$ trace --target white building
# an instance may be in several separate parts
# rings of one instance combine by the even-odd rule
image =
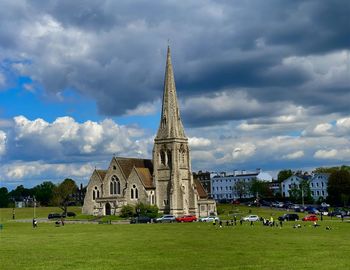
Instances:
[[[213,199],[217,200],[230,200],[237,199],[240,197],[234,187],[236,183],[240,181],[248,184],[255,180],[265,181],[272,182],[272,176],[266,172],[262,172],[259,168],[254,172],[238,171],[234,171],[233,175],[225,172],[211,174],[211,179],[212,195]],[[246,191],[242,198],[249,198],[255,196]]]
[[[291,189],[296,187],[300,188],[301,181],[303,180],[302,178],[295,175],[293,175],[281,182],[281,186],[282,196],[285,197],[290,197],[290,191]]]
[[[328,183],[328,179],[330,174],[326,173],[315,173],[312,177],[310,181],[310,186],[311,194],[314,200],[318,200],[321,196],[325,200],[328,195],[327,189]]]

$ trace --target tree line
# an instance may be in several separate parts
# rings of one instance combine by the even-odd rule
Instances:
[[[65,178],[61,183],[55,184],[50,181],[45,181],[42,183],[31,188],[26,188],[22,185],[17,186],[15,189],[9,192],[6,187],[0,187],[0,208],[9,207],[15,207],[15,202],[30,198],[31,199],[35,199],[36,203],[40,204],[42,206],[57,206],[61,208],[64,212],[67,212],[67,207],[75,201],[74,196],[79,193],[79,189],[76,183],[73,179]]]

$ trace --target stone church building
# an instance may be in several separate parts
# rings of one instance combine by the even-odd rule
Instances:
[[[160,212],[172,214],[176,216],[191,214],[203,216],[216,212],[216,205],[214,200],[209,199],[200,182],[193,177],[191,170],[190,150],[188,144],[188,139],[185,134],[179,111],[174,77],[169,47],[168,47],[160,125],[154,141],[153,154],[152,160],[146,159],[113,157],[107,170],[94,170],[87,187],[83,208],[83,214],[102,215],[118,215],[123,205],[134,205],[140,202],[157,206]]]

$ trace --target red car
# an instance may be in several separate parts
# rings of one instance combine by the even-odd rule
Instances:
[[[318,221],[318,217],[316,215],[312,214],[311,214],[309,215],[308,215],[303,218],[302,217],[302,221]]]
[[[197,221],[197,217],[193,215],[184,215],[186,216],[178,217],[177,216],[176,221],[179,222],[192,222]]]

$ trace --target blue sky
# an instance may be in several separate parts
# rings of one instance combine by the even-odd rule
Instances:
[[[203,1],[132,1],[25,1],[3,1],[0,13],[0,132],[0,186],[14,187],[19,184],[33,186],[47,179],[57,182],[69,177],[86,184],[94,167],[105,168],[113,155],[151,158],[153,140],[159,121],[167,44],[169,38],[182,119],[190,143],[193,170],[225,171],[262,169],[275,175],[278,170],[286,168],[310,170],[320,166],[350,164],[350,30],[348,18],[350,4],[347,0],[324,1]]]

